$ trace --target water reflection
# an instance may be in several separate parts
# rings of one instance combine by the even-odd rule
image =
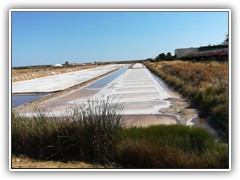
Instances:
[[[40,98],[46,95],[43,94],[39,95],[40,94],[35,95],[37,94],[33,94],[29,95],[12,95],[12,108],[28,103]]]
[[[192,122],[194,126],[201,127],[206,129],[217,139],[219,139],[219,136],[216,130],[215,130],[208,124],[207,119],[210,117],[197,117],[193,119]]]
[[[205,118],[203,117],[195,117],[197,118],[193,118],[192,122],[195,126],[204,127],[207,125],[207,120],[205,116]]]
[[[102,88],[122,74],[127,70],[126,68],[122,68],[113,73],[101,79],[96,81],[90,85],[86,87],[89,88]]]

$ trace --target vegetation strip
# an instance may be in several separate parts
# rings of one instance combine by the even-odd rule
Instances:
[[[229,127],[228,118],[229,111],[228,110],[228,64],[224,63],[213,62],[207,63],[198,63],[178,61],[170,62],[148,62],[150,61],[144,63],[152,72],[159,76],[171,86],[172,86],[182,94],[186,97],[190,99],[193,103],[199,106],[203,113],[205,113],[205,116],[209,116],[208,121],[210,125],[214,127],[225,142],[228,142]]]
[[[124,168],[215,168],[228,168],[228,146],[214,140],[207,130],[200,128],[196,128],[179,125],[166,126],[160,125],[144,128],[125,128],[121,115],[116,112],[123,110],[122,104],[113,104],[107,101],[103,101],[89,100],[88,107],[75,106],[65,111],[69,113],[69,116],[63,117],[46,117],[43,112],[39,111],[37,116],[29,118],[19,116],[13,112],[12,117],[12,125],[11,129],[12,137],[12,154],[18,157],[22,154],[38,160],[55,160],[64,162],[75,161],[81,161],[94,164],[118,164]]]

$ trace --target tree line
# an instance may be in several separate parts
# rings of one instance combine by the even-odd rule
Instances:
[[[162,53],[157,56],[156,57],[155,59],[151,58],[149,58],[146,60],[153,61],[159,61],[163,60],[167,61],[171,61],[177,58],[174,57],[176,56],[173,56],[170,52],[166,53],[168,54]]]

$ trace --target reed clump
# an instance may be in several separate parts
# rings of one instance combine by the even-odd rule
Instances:
[[[24,154],[37,159],[50,160],[49,159],[66,161],[73,160],[93,162],[101,163],[105,163],[114,159],[114,154],[117,145],[121,138],[121,133],[123,125],[122,120],[122,116],[118,114],[124,109],[120,104],[113,104],[103,100],[100,101],[90,100],[83,106],[78,106],[74,105],[66,110],[65,116],[59,117],[46,115],[43,111],[38,111],[33,117],[23,117],[13,113],[12,118],[12,152],[15,154]]]

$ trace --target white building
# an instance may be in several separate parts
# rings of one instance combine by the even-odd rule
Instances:
[[[64,65],[60,64],[55,64],[51,66],[55,67],[62,67]]]
[[[187,55],[196,54],[198,52],[198,48],[182,48],[178,49],[175,49],[175,55],[178,57],[176,58],[180,58]]]

